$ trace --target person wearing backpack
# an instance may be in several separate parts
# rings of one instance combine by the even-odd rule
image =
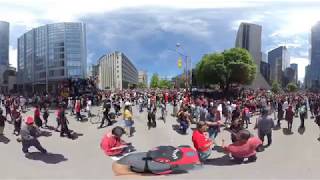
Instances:
[[[307,104],[303,103],[302,104],[299,108],[299,114],[301,123],[299,128],[305,128],[304,122],[306,117],[306,112],[307,114],[306,109],[306,105]]]

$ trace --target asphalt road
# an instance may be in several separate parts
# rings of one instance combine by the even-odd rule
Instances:
[[[115,179],[111,169],[112,159],[104,155],[99,146],[102,137],[111,127],[101,129],[97,129],[98,124],[92,124],[89,122],[76,122],[74,116],[67,115],[70,123],[68,127],[77,133],[78,138],[74,140],[60,137],[58,132],[46,129],[48,137],[39,137],[41,143],[48,151],[49,155],[41,155],[34,149],[30,149],[30,152],[35,152],[27,159],[21,151],[21,144],[16,141],[17,137],[12,134],[13,130],[12,125],[7,123],[5,129],[5,136],[8,138],[0,138],[0,179],[100,179]],[[210,158],[212,159],[209,164],[185,174],[173,175],[156,178],[164,179],[243,179],[320,179],[320,173],[318,169],[320,162],[320,156],[316,155],[320,152],[320,143],[317,139],[319,136],[319,129],[312,119],[307,119],[305,132],[298,132],[298,127],[300,123],[299,119],[295,119],[293,126],[293,134],[289,135],[285,134],[286,121],[282,122],[282,129],[273,131],[273,144],[263,152],[259,153],[257,162],[248,164],[234,165],[226,158],[225,154],[215,151]],[[149,130],[147,127],[146,112],[139,114],[136,107],[133,107],[136,132],[132,138],[123,138],[133,144],[138,151],[144,151],[160,145],[192,145],[191,138],[191,130],[188,135],[181,135],[173,130],[173,126],[178,123],[169,115],[165,124],[162,120],[157,120],[157,128]],[[216,142],[221,145],[221,138],[226,138],[226,143],[230,143],[230,134],[223,130],[218,136]],[[49,125],[56,126],[55,116],[52,110],[49,117]],[[23,117],[33,114],[30,110]],[[251,124],[249,128],[251,132],[256,133],[253,129]],[[97,114],[97,108],[94,108],[93,113]],[[113,127],[121,124],[119,120]],[[145,177],[149,179],[153,177]]]

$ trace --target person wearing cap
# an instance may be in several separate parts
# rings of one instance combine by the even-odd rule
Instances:
[[[132,136],[132,132],[131,129],[133,125],[134,121],[133,120],[133,116],[131,110],[130,112],[130,108],[131,104],[128,102],[126,102],[124,106],[126,107],[124,107],[123,120],[124,120],[126,135],[127,133],[128,137],[131,137]]]
[[[132,149],[131,143],[127,143],[121,139],[122,135],[125,134],[125,130],[121,127],[117,126],[112,129],[111,133],[109,132],[105,135],[101,141],[100,146],[106,155],[111,156],[120,156],[126,153],[126,152],[130,152]]]
[[[267,109],[263,109],[262,112],[261,117],[258,118],[255,127],[255,129],[258,129],[258,135],[262,142],[264,142],[264,137],[267,136],[268,142],[267,146],[270,146],[272,142],[272,130],[274,127],[274,122],[272,118],[270,117],[268,117],[268,111]]]
[[[26,121],[25,124],[26,125],[23,125],[20,132],[22,145],[22,150],[25,154],[29,153],[28,149],[33,146],[41,152],[43,153],[47,153],[47,150],[43,148],[37,138],[41,133],[41,131],[35,126],[34,125],[34,120],[33,118],[29,116]]]
[[[222,146],[225,152],[231,155],[236,163],[243,163],[245,158],[248,158],[248,162],[252,162],[256,161],[257,157],[256,156],[257,149],[262,145],[262,141],[259,138],[252,136],[248,130],[242,130],[236,135],[237,139],[238,140],[234,143],[227,146],[224,145],[224,138],[222,141]]]
[[[200,161],[203,162],[211,155],[212,151],[212,147],[214,144],[213,140],[209,139],[207,131],[208,131],[208,126],[205,122],[201,121],[197,123],[197,128],[193,133],[192,137],[192,141],[196,150],[197,150]]]

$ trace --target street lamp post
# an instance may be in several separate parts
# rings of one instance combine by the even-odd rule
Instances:
[[[183,49],[183,48],[180,43],[177,43],[176,46],[176,51],[181,57],[182,55],[185,64],[184,73],[186,80],[186,87],[187,91],[190,90],[191,92],[191,88],[192,82],[190,83],[191,78],[192,74],[191,60],[190,57],[184,54],[177,50],[180,48]],[[190,72],[189,70],[190,67]],[[190,62],[190,66],[189,64]]]

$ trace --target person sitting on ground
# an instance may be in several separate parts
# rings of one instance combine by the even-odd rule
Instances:
[[[237,138],[236,139],[236,134],[240,131],[244,129],[243,126],[243,122],[244,121],[240,120],[240,118],[235,119],[233,120],[229,129],[229,130],[231,133],[231,139],[232,143],[236,142]]]
[[[205,122],[201,121],[197,123],[197,129],[193,132],[192,139],[194,146],[197,151],[200,161],[203,162],[209,158],[212,152],[212,147],[214,144],[213,140],[209,139],[207,131],[208,131],[208,126]]]
[[[125,130],[121,127],[117,126],[112,129],[111,133],[109,132],[104,136],[100,144],[100,146],[103,150],[106,155],[111,156],[121,156],[133,150],[131,143],[127,143],[121,139],[122,135],[125,134]]]
[[[262,145],[262,141],[257,137],[251,137],[251,135],[249,131],[245,130],[241,130],[237,135],[237,141],[234,143],[227,146],[224,145],[224,138],[222,141],[222,147],[224,148],[225,152],[229,154],[230,153],[236,163],[242,163],[246,157],[247,159],[248,157],[248,162],[252,162],[256,161],[257,157],[256,156],[256,149],[260,146]]]
[[[178,116],[178,117],[180,125],[180,130],[182,134],[187,134],[187,131],[190,125],[189,113],[188,113],[186,108],[183,108],[179,111]]]

